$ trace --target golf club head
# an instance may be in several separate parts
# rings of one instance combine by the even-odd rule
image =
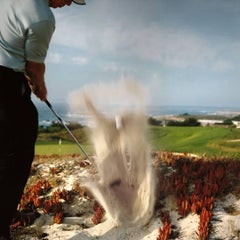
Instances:
[[[73,0],[74,3],[81,5],[86,5],[85,0]]]

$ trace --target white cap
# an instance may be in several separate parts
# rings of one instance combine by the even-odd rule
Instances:
[[[85,3],[86,5],[85,0],[73,0],[74,3],[81,5],[85,5]]]

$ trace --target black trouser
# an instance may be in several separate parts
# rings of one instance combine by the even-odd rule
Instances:
[[[17,73],[9,69],[0,66],[0,192],[0,236],[4,236],[8,237],[9,231],[9,226],[11,223],[13,215],[15,212],[30,172],[31,165],[34,157],[34,148],[37,135],[38,123],[38,113],[30,98],[30,90],[26,83],[25,76],[21,73]]]

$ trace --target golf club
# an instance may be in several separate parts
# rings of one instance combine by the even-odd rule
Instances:
[[[78,146],[86,158],[92,163],[94,162],[92,160],[87,153],[83,148],[76,138],[65,123],[63,121],[60,116],[56,113],[52,107],[52,106],[48,100],[45,101],[46,104],[53,113],[57,118],[59,122],[67,131]]]

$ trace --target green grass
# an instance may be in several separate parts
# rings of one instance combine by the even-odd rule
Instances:
[[[240,142],[229,142],[229,140],[233,140],[240,139],[240,130],[221,127],[169,127],[149,126],[148,139],[153,151],[163,150],[164,151],[193,153],[198,154],[204,154],[208,156],[227,156],[231,157],[236,156],[240,157]],[[43,135],[39,137],[35,148],[36,154],[42,155],[43,154],[81,154],[81,151],[75,142],[74,143],[65,132],[66,137],[64,138],[62,131],[59,138],[55,133],[49,134],[49,136],[44,135],[44,140]],[[82,146],[88,154],[93,154],[94,150],[87,137],[83,134],[82,130],[75,130],[75,136],[79,139]],[[63,139],[60,146],[58,138]],[[51,136],[55,136],[52,139]]]
[[[59,141],[37,141],[35,148],[35,154],[38,155],[42,155],[61,154],[82,154],[81,150],[75,142],[73,142],[62,140],[62,142],[63,143],[59,144]],[[81,144],[81,145],[85,151],[89,154],[93,154],[93,147],[90,145],[85,144]]]
[[[151,144],[153,150],[161,150],[177,152],[184,152],[200,154],[205,154],[209,156],[227,156],[233,155],[235,156],[240,155],[240,142],[229,142],[229,140],[240,139],[240,130],[220,127],[151,127],[149,133],[149,140]]]
[[[35,148],[35,154],[40,155],[62,154],[82,154],[81,150],[80,149],[66,130],[66,129],[60,126],[60,127],[56,128],[56,130],[52,127],[47,131],[40,131],[38,135],[37,142]],[[83,148],[87,153],[92,154],[93,152],[93,146],[91,145],[89,140],[87,136],[88,132],[89,131],[85,128],[79,127],[81,128],[76,129],[72,129],[71,131]],[[61,140],[61,145],[59,142],[60,138]]]

